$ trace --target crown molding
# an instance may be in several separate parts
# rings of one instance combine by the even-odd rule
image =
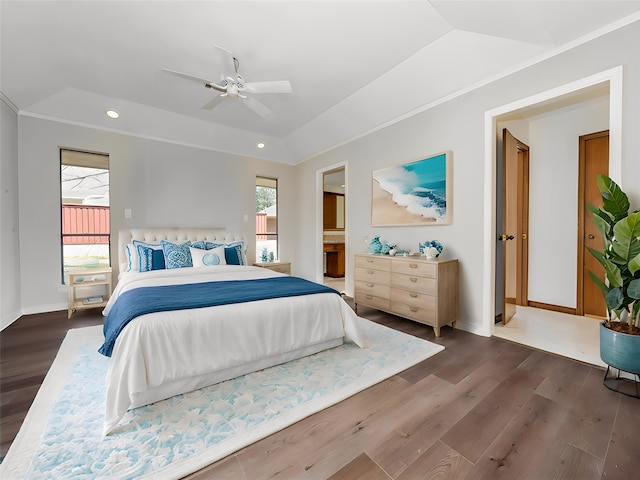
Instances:
[[[14,111],[14,113],[19,114],[19,108],[3,93],[5,92],[0,91],[0,100],[7,105],[10,109]]]

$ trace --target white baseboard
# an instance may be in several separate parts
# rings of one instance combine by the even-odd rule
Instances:
[[[1,321],[0,322],[0,331],[4,330],[6,328],[18,319],[19,319],[21,315],[21,311],[15,311],[3,317]]]
[[[456,328],[471,333],[482,336],[487,336],[484,331],[482,324],[478,325],[478,324],[466,322],[463,320],[456,320]]]
[[[62,303],[45,305],[39,305],[23,308],[22,313],[24,315],[43,313],[58,311],[63,310],[68,310],[68,305],[67,301]]]

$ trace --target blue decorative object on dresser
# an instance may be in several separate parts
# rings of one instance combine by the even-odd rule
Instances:
[[[382,243],[380,240],[380,236],[374,236],[369,245],[369,249],[370,253],[378,254],[381,253],[382,247]]]
[[[423,243],[419,243],[419,249],[420,253],[428,258],[435,258],[439,257],[443,250],[443,246],[439,241],[435,240],[430,240],[432,241],[427,241]]]

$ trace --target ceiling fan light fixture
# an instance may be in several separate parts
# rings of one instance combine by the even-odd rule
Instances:
[[[118,119],[120,115],[118,111],[113,109],[109,109],[107,110],[106,111],[106,115],[110,118],[114,119]]]

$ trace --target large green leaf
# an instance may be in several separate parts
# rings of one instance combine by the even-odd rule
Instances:
[[[627,288],[627,296],[632,298],[635,299],[640,299],[640,279],[635,279],[629,283],[629,285]]]
[[[613,249],[618,257],[626,263],[640,254],[640,242],[637,237],[640,237],[640,213],[633,213],[617,222],[613,229],[614,235],[614,240],[612,244]]]
[[[636,272],[640,271],[640,254],[639,254],[629,261],[628,265],[630,273],[635,276]]]
[[[590,247],[587,247],[590,253],[598,260],[600,264],[604,267],[607,278],[609,282],[612,287],[621,287],[623,284],[622,272],[618,266],[610,260],[601,252]]]
[[[606,302],[607,296],[610,289],[602,280],[601,278],[596,275],[591,271],[589,271],[589,274],[592,280],[601,291]]]
[[[604,209],[612,214],[616,219],[620,219],[626,216],[630,207],[630,204],[627,196],[621,189],[612,179],[605,175],[596,175],[596,181],[602,197],[604,205]]]
[[[607,248],[609,242],[610,234],[612,229],[611,224],[600,216],[594,214],[593,221],[595,225],[598,229],[601,235],[603,242],[603,248]]]
[[[625,306],[624,303],[624,296],[622,292],[621,288],[612,288],[608,293],[606,299],[607,303],[611,309],[615,310]]]

